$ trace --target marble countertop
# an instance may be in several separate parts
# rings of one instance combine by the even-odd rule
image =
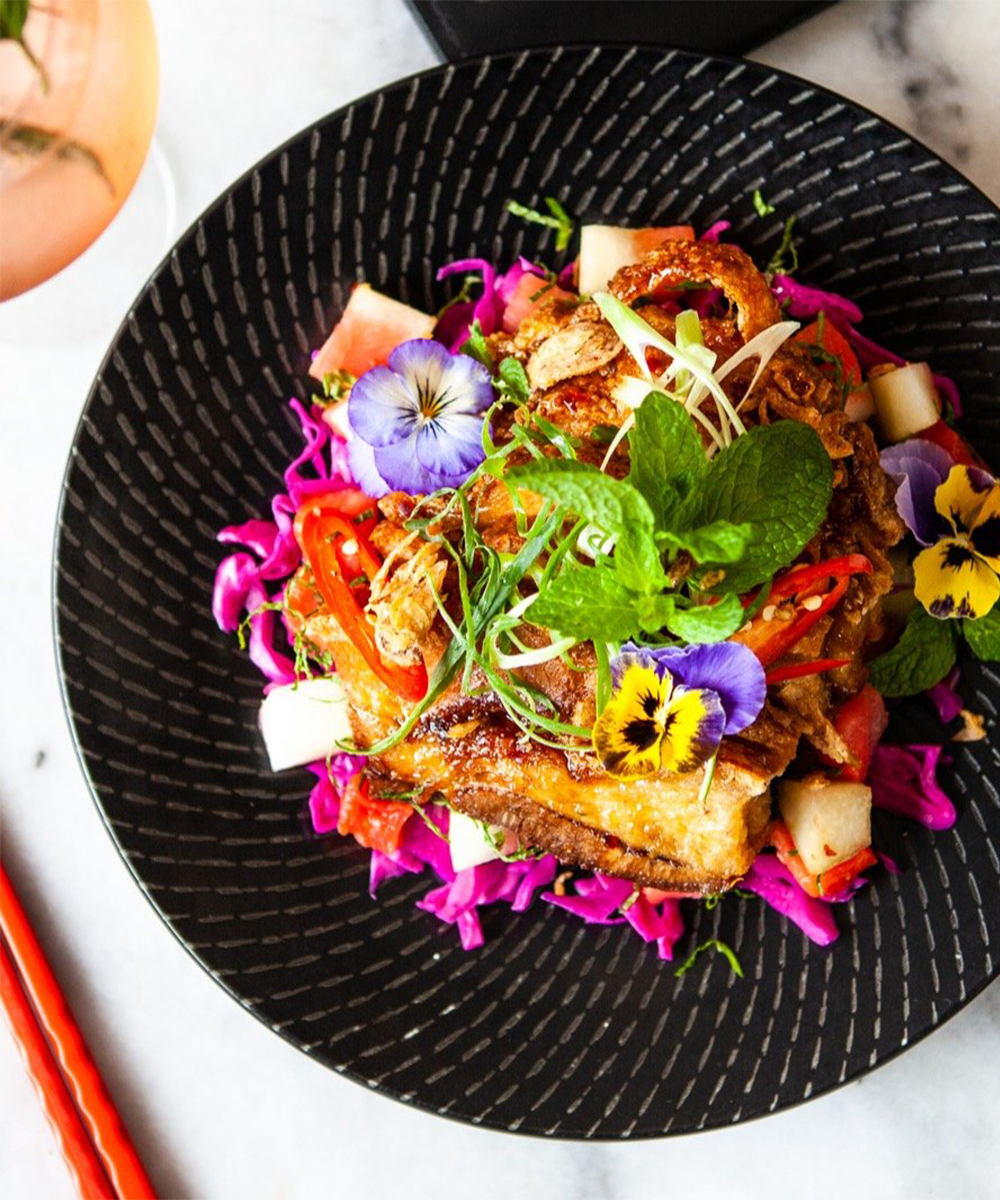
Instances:
[[[392,1103],[324,1070],[250,1018],[198,969],[147,905],[116,853],[88,796],[63,715],[52,651],[49,611],[51,540],[62,472],[83,399],[121,315],[170,242],[233,178],[300,127],[359,94],[437,61],[401,0],[283,0],[153,0],[162,60],[162,108],[154,154],[118,221],[83,257],[51,282],[0,308],[0,374],[6,430],[0,446],[0,510],[5,514],[0,586],[8,631],[0,736],[0,791],[4,857],[161,1196],[306,1198],[333,1192],[363,1200],[403,1188],[409,1200],[464,1194],[473,1184],[480,1199],[566,1195],[578,1200],[669,1200],[695,1191],[785,1200],[812,1192],[893,1198],[996,1195],[996,1171],[990,1160],[999,1103],[1000,987],[990,988],[943,1029],[864,1080],[810,1104],[734,1130],[627,1146],[542,1143],[463,1127]],[[1000,87],[1000,2],[931,0],[927,3],[842,3],[762,48],[753,57],[833,88],[891,119],[944,155],[995,200],[1000,198]],[[0,1192],[9,1200],[72,1196],[72,1188],[9,1037],[0,1032]]]

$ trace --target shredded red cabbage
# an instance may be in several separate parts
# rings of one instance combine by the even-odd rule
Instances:
[[[454,304],[443,313],[434,333],[435,337],[455,353],[468,338],[472,322],[477,320],[483,333],[488,336],[502,328],[513,333],[505,319],[505,310],[512,299],[522,278],[528,274],[544,280],[545,270],[522,256],[504,273],[499,273],[494,265],[483,259],[464,259],[450,263],[439,269],[436,279],[441,280],[451,275],[464,272],[482,272],[483,291],[478,300]],[[560,284],[568,269],[572,274],[572,263],[559,277]]]
[[[935,831],[950,829],[956,822],[956,811],[952,802],[937,781],[936,772],[942,757],[942,746],[913,744],[900,746],[878,745],[873,756],[869,782],[872,789],[874,805],[896,815],[910,818]]]
[[[648,943],[655,941],[660,959],[672,960],[674,945],[684,933],[684,925],[678,900],[668,898],[655,905],[641,892],[633,901],[634,886],[631,882],[596,873],[575,881],[575,894],[559,896],[554,893],[543,893],[542,900],[579,916],[590,924],[614,925],[628,923]]]
[[[960,675],[959,667],[955,667],[945,678],[924,693],[931,699],[936,708],[943,724],[948,724],[959,716],[964,706],[962,699],[956,690]]]
[[[770,906],[790,919],[813,941],[820,945],[829,945],[838,938],[839,932],[828,903],[810,896],[800,888],[790,871],[772,854],[759,854],[739,887],[758,895]]]
[[[703,242],[714,243],[719,243],[722,234],[728,231],[731,227],[731,222],[724,220],[719,220],[709,227],[706,231],[702,233],[699,240]]]
[[[852,301],[835,293],[807,286],[784,274],[774,276],[771,286],[772,293],[779,302],[786,307],[789,315],[797,319],[815,318],[821,310],[837,325],[841,327],[862,321],[862,313]]]

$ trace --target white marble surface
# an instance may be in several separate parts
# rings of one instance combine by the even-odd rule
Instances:
[[[117,321],[162,251],[170,218],[154,163],[119,221],[87,254],[55,280],[0,309],[0,379],[5,429],[0,444],[0,511],[3,517],[0,587],[7,631],[0,710],[0,787],[4,855],[156,1185],[168,1197],[384,1197],[399,1189],[411,1200],[476,1194],[483,1200],[562,1195],[581,1200],[667,1200],[697,1191],[784,1200],[817,1193],[865,1198],[960,1197],[977,1200],[997,1195],[996,1135],[1000,1096],[1000,987],[990,989],[937,1034],[863,1081],[811,1104],[742,1128],[664,1142],[623,1146],[549,1144],[490,1134],[423,1115],[367,1092],[312,1063],[245,1014],[194,965],[141,897],[105,834],[79,773],[59,700],[49,626],[49,561],[59,483],[80,407]],[[176,179],[176,233],[229,182],[274,145],[332,107],[435,60],[399,0],[154,0],[164,73],[158,141]],[[754,56],[839,90],[895,120],[953,161],[994,198],[1000,198],[1000,87],[1000,3],[935,0],[927,4],[843,3],[767,46]],[[7,1034],[0,1032],[0,1191],[7,1200],[71,1197],[69,1181]]]

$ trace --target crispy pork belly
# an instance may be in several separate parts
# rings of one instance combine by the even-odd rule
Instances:
[[[769,781],[789,765],[799,741],[799,727],[794,717],[769,705],[751,728],[723,743],[711,791],[700,801],[703,772],[628,780],[614,778],[593,766],[591,756],[576,750],[565,753],[523,738],[515,725],[489,703],[452,692],[431,708],[409,736],[372,760],[373,771],[391,783],[442,793],[454,807],[474,817],[511,829],[522,843],[552,852],[564,863],[630,878],[641,884],[697,894],[724,890],[744,875],[764,840],[770,813]],[[404,714],[400,703],[383,687],[333,621],[320,615],[306,622],[309,636],[331,650],[350,702],[351,724],[356,744],[363,750],[391,734]]]

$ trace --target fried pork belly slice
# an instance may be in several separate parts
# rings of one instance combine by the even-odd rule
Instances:
[[[588,755],[545,747],[523,738],[519,729],[488,698],[463,697],[454,685],[399,744],[371,758],[371,769],[394,786],[434,789],[462,812],[512,830],[523,844],[554,853],[563,863],[625,877],[643,885],[697,893],[715,892],[732,885],[745,873],[764,840],[770,812],[769,783],[791,762],[798,740],[798,724],[779,710],[767,708],[752,728],[723,742],[712,788],[704,801],[699,800],[703,772],[620,781],[595,767]],[[356,744],[363,750],[391,734],[405,715],[402,705],[376,678],[331,618],[318,612],[305,622],[308,635],[333,653],[337,670],[348,696],[351,725]]]

